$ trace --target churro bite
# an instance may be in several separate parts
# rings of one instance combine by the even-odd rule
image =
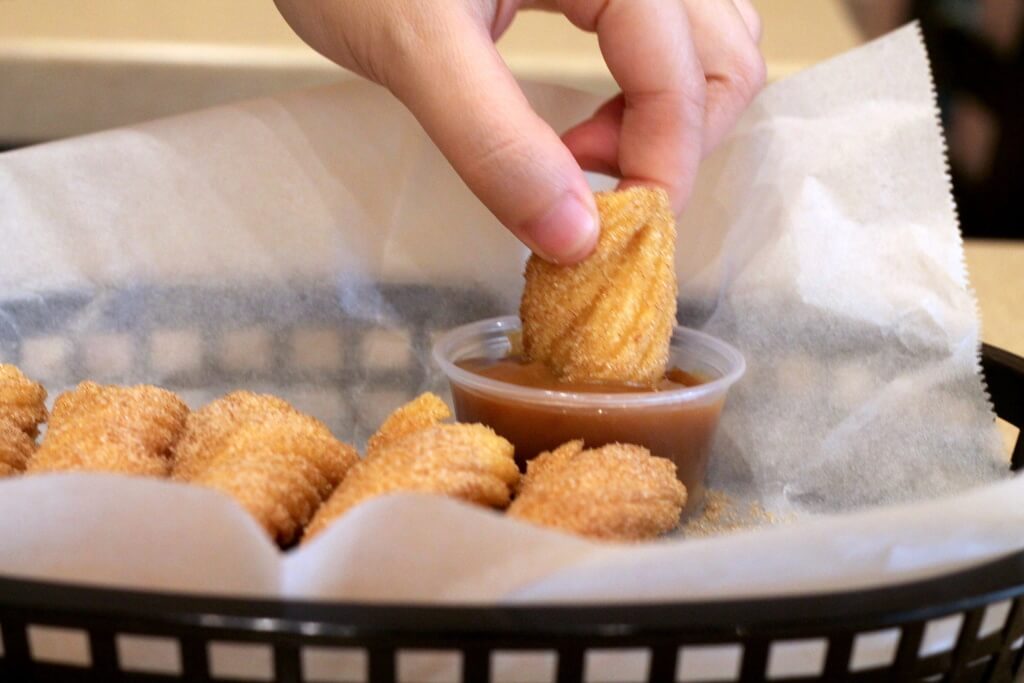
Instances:
[[[489,428],[478,424],[440,424],[443,404],[437,396],[426,394],[394,412],[384,423],[375,441],[376,445],[367,458],[357,464],[329,499],[317,512],[305,532],[304,541],[314,537],[334,521],[359,504],[374,497],[391,493],[413,492],[443,495],[491,508],[507,507],[520,474],[514,460],[512,445]]]
[[[170,468],[170,451],[184,429],[188,408],[173,392],[153,386],[143,385],[130,387],[103,385],[92,382],[82,382],[78,387],[62,394],[55,401],[47,432],[41,446],[28,463],[28,472],[79,471],[103,471],[145,476],[166,476]]]
[[[509,516],[536,524],[602,540],[635,541],[652,538],[676,528],[687,496],[686,490],[676,477],[675,465],[669,460],[653,456],[646,448],[628,444],[612,444],[594,449],[584,449],[583,441],[572,441],[531,460],[516,497],[508,510]]]
[[[534,255],[528,261],[520,310],[523,350],[527,358],[544,363],[557,377],[568,382],[603,382],[655,386],[665,374],[672,330],[675,323],[677,288],[674,261],[676,235],[675,220],[664,190],[636,187],[625,190],[596,194],[602,234],[593,253],[581,263],[569,266],[551,264]]]
[[[294,540],[324,499],[328,497],[343,476],[359,457],[355,450],[335,439],[321,423],[307,416],[293,414],[277,416],[265,423],[252,422],[241,426],[226,440],[208,464],[188,481],[193,484],[217,490],[233,498],[252,515],[276,542],[285,546]]]
[[[238,428],[246,424],[297,412],[289,403],[273,395],[255,393],[248,391],[235,391],[208,404],[189,415],[186,428],[174,450],[172,477],[187,482],[209,464],[210,460],[218,455],[227,441]]]
[[[0,419],[0,477],[12,476],[23,472],[36,447],[34,440],[12,423]]]
[[[426,392],[396,410],[387,417],[375,434],[370,437],[367,444],[367,458],[371,456],[404,437],[450,418],[451,412],[441,398],[430,392]]]
[[[234,499],[252,515],[277,543],[287,545],[294,541],[322,501],[326,499],[359,458],[355,449],[337,440],[322,422],[299,412],[286,402],[276,397],[236,391],[191,414],[182,439],[175,451],[174,478],[219,491]]]
[[[8,364],[0,364],[0,422],[6,422],[33,439],[37,436],[39,425],[47,420],[47,411],[45,405],[47,393],[42,385],[27,378],[16,366]]]

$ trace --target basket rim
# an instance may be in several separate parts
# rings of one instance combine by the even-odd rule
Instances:
[[[558,603],[504,604],[462,603],[433,604],[295,600],[218,596],[111,588],[72,583],[39,581],[0,575],[0,616],[14,611],[46,623],[59,623],[61,615],[80,617],[90,614],[116,619],[130,631],[132,623],[146,624],[147,632],[155,623],[179,629],[199,627],[205,630],[275,632],[305,637],[431,636],[448,639],[457,634],[472,638],[488,635],[606,636],[621,640],[624,636],[691,635],[710,642],[741,633],[747,638],[765,633],[777,638],[806,632],[808,626],[818,630],[871,630],[963,612],[1024,595],[1024,550],[970,568],[920,580],[850,591],[753,598],[647,603],[589,603],[583,606]]]

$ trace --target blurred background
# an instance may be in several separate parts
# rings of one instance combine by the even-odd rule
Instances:
[[[0,0],[0,149],[9,149],[245,98],[352,77],[304,46],[280,17],[270,0]],[[973,282],[981,297],[986,339],[1024,351],[1024,321],[1017,304],[1024,292],[1024,143],[1024,73],[1022,69],[1023,0],[754,0],[764,21],[763,47],[770,80],[777,80],[858,45],[913,19],[919,19],[931,56],[949,146],[951,170],[965,237],[1001,239],[969,242],[967,251]],[[616,90],[592,36],[578,31],[560,16],[533,12],[521,14],[499,46],[515,74],[604,93]],[[1010,292],[999,300],[987,292]]]
[[[1021,200],[1024,187],[1024,74],[1024,0],[846,0],[851,14],[863,36],[874,38],[911,19],[919,20],[930,57],[949,148],[950,165],[963,229],[966,235],[1024,238],[1024,204]]]

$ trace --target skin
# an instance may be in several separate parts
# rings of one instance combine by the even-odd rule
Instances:
[[[282,14],[299,36],[327,58],[391,90],[410,110],[469,187],[505,226],[541,257],[557,263],[575,263],[586,257],[597,243],[597,212],[582,170],[598,171],[621,178],[620,186],[649,185],[667,190],[675,213],[680,212],[691,194],[699,162],[718,144],[763,85],[766,68],[757,47],[761,31],[760,18],[747,0],[404,0],[274,0]],[[592,117],[559,136],[532,109],[494,46],[520,9],[558,11],[583,30],[596,33],[604,59],[622,92],[599,108]]]

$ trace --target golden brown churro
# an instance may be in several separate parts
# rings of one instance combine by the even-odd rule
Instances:
[[[420,429],[407,432],[404,436],[383,446],[370,457],[357,464],[326,503],[319,509],[305,532],[304,542],[324,530],[329,524],[360,503],[377,496],[396,492],[415,492],[445,495],[487,507],[502,508],[508,505],[511,491],[519,480],[519,471],[514,462],[512,445],[487,427],[477,424],[431,424]],[[394,414],[422,413],[417,409],[406,406]],[[409,405],[416,406],[435,401],[421,397]],[[429,410],[427,414],[437,416],[441,411]]]
[[[439,423],[451,417],[450,411],[442,399],[433,393],[428,392],[423,394],[391,413],[381,425],[375,434],[370,437],[367,444],[367,457],[371,457],[389,445],[408,435]]]
[[[12,423],[0,419],[0,478],[22,473],[35,449],[35,441]]]
[[[7,364],[0,364],[0,422],[6,421],[33,439],[38,435],[38,425],[47,420],[45,404],[47,393],[41,384],[31,381],[15,366]]]
[[[585,451],[583,441],[573,441],[531,459],[516,498],[509,508],[508,516],[597,539],[630,541],[652,538],[676,527],[686,498],[686,489],[676,478],[675,465],[667,459],[652,456],[646,448],[627,444],[613,444]]]
[[[227,439],[242,425],[253,422],[260,422],[273,416],[298,413],[289,403],[275,396],[244,391],[235,391],[204,406],[189,415],[185,432],[175,446],[172,476],[177,479],[187,481],[197,475],[223,448]]]
[[[41,446],[29,462],[28,472],[45,472],[75,470],[116,472],[126,474],[154,476],[167,476],[170,466],[169,451],[183,431],[188,407],[173,392],[147,385],[128,387],[99,385],[93,382],[83,382],[76,388],[62,394],[56,399],[46,435]]]
[[[601,222],[601,237],[592,255],[578,265],[564,266],[549,263],[533,255],[527,264],[520,313],[523,325],[523,347],[527,357],[545,363],[558,377],[571,382],[624,382],[653,387],[665,374],[670,339],[676,313],[676,279],[674,261],[676,235],[674,219],[665,191],[637,187],[595,195]]]
[[[175,478],[220,491],[235,499],[263,526],[272,538],[284,546],[293,541],[324,499],[328,497],[358,459],[358,454],[353,448],[335,439],[324,424],[312,417],[301,414],[286,402],[273,396],[236,392],[212,403],[191,415],[185,434],[176,450]]]

